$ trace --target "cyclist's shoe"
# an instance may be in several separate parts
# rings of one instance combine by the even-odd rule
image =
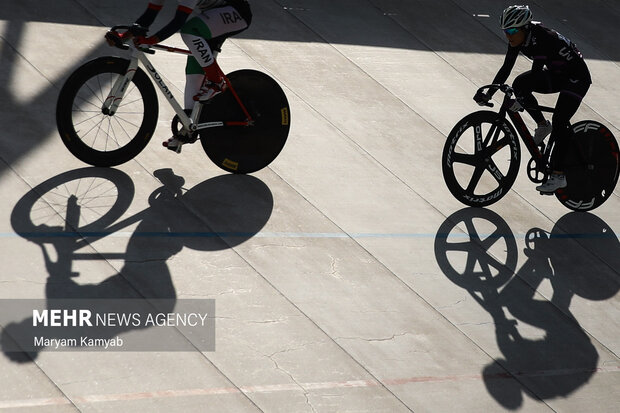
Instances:
[[[564,174],[552,173],[549,177],[546,182],[541,185],[537,186],[536,189],[538,191],[542,194],[552,194],[559,189],[564,188],[568,185]]]
[[[552,132],[552,127],[551,122],[547,120],[545,125],[537,127],[535,130],[534,136],[533,137],[534,141],[537,145],[541,144],[544,139]]]
[[[198,94],[193,97],[194,101],[206,102],[224,91],[227,87],[226,82],[222,79],[219,83],[215,83],[208,80],[204,82]]]
[[[183,131],[180,131],[167,140],[163,142],[163,146],[170,150],[174,151],[177,153],[181,152],[182,145],[196,142],[197,138],[196,132],[189,134]]]
[[[171,150],[177,153],[181,153],[182,145],[186,143],[173,136],[166,141],[163,142],[163,146],[170,150]]]

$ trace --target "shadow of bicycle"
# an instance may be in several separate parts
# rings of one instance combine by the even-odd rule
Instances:
[[[119,302],[143,302],[139,309],[141,317],[172,312],[177,304],[175,287],[168,266],[169,259],[185,248],[201,251],[214,251],[228,249],[248,240],[265,226],[273,209],[273,197],[268,187],[256,177],[244,175],[225,175],[210,179],[189,189],[184,188],[184,179],[169,169],[157,170],[154,174],[163,184],[148,197],[149,206],[142,211],[121,219],[131,206],[135,192],[134,184],[130,177],[117,169],[85,168],[67,172],[52,178],[35,187],[21,198],[12,211],[11,222],[16,233],[40,246],[48,273],[45,292],[48,308],[73,310],[75,303],[99,302],[98,313],[118,311]],[[19,322],[12,321],[3,329],[1,343],[7,357],[18,362],[27,362],[37,357],[38,351],[20,351],[15,338],[30,337],[37,332],[31,316]],[[74,271],[74,264],[79,260],[120,262],[120,269],[99,283],[80,282],[80,276],[91,276]],[[105,238],[129,235],[125,252],[108,252],[97,247],[97,243]],[[126,325],[97,331],[98,338],[109,338],[143,326]],[[57,337],[74,337],[80,334],[78,330],[60,327],[52,333]],[[193,272],[207,273],[209,269],[191,266]],[[127,232],[127,227],[137,224],[133,231]]]
[[[562,217],[550,232],[534,227],[525,236],[525,254],[528,260],[517,270],[517,241],[507,223],[497,214],[487,209],[467,208],[452,214],[440,227],[435,239],[435,255],[440,268],[450,280],[467,291],[493,318],[497,343],[503,356],[484,368],[482,373],[487,390],[504,408],[516,409],[522,406],[524,393],[535,399],[545,400],[566,396],[587,383],[596,371],[599,356],[592,342],[570,310],[571,300],[576,296],[591,300],[607,300],[619,291],[620,245],[616,236],[606,223],[592,214],[572,212]],[[544,281],[549,281],[553,294],[545,299],[536,292]],[[532,333],[532,326],[544,332]]]

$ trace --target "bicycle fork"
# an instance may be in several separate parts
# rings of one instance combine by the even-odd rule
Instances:
[[[118,76],[109,94],[102,105],[102,112],[106,115],[113,116],[116,112],[122,101],[129,85],[138,69],[139,62],[142,62],[147,72],[170,104],[186,130],[191,132],[197,129],[193,120],[199,118],[201,107],[195,104],[191,119],[181,107],[175,98],[172,92],[155,68],[144,55],[142,51],[134,48],[127,68],[124,74]]]
[[[113,116],[120,105],[126,91],[133,78],[138,66],[138,59],[132,58],[124,75],[119,75],[116,80],[110,92],[102,105],[102,113],[109,116]]]

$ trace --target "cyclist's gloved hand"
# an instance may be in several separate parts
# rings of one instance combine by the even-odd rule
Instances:
[[[105,36],[106,41],[108,45],[117,47],[123,49],[128,48],[124,44],[127,40],[131,39],[133,35],[130,31],[120,32],[113,30],[109,30]]]
[[[476,103],[481,106],[487,106],[490,100],[491,100],[491,96],[487,93],[481,92],[483,91],[478,91],[473,98]]]
[[[122,38],[118,32],[110,30],[106,33],[105,38],[109,46],[114,46],[118,47],[123,44],[122,39]]]

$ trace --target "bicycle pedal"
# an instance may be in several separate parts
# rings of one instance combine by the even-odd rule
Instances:
[[[178,154],[180,154],[182,150],[182,144],[177,145],[179,146],[173,147],[168,147],[166,148]]]
[[[169,141],[165,141],[162,143],[162,147],[163,146],[167,149],[177,153],[181,153],[183,143],[181,143],[175,146],[169,146]]]
[[[197,137],[196,133],[194,133],[188,136],[182,135],[177,136],[177,139],[184,144],[192,144],[196,142],[197,141]]]
[[[545,192],[539,191],[539,194],[542,195],[548,196],[552,196],[556,193],[554,192]]]

